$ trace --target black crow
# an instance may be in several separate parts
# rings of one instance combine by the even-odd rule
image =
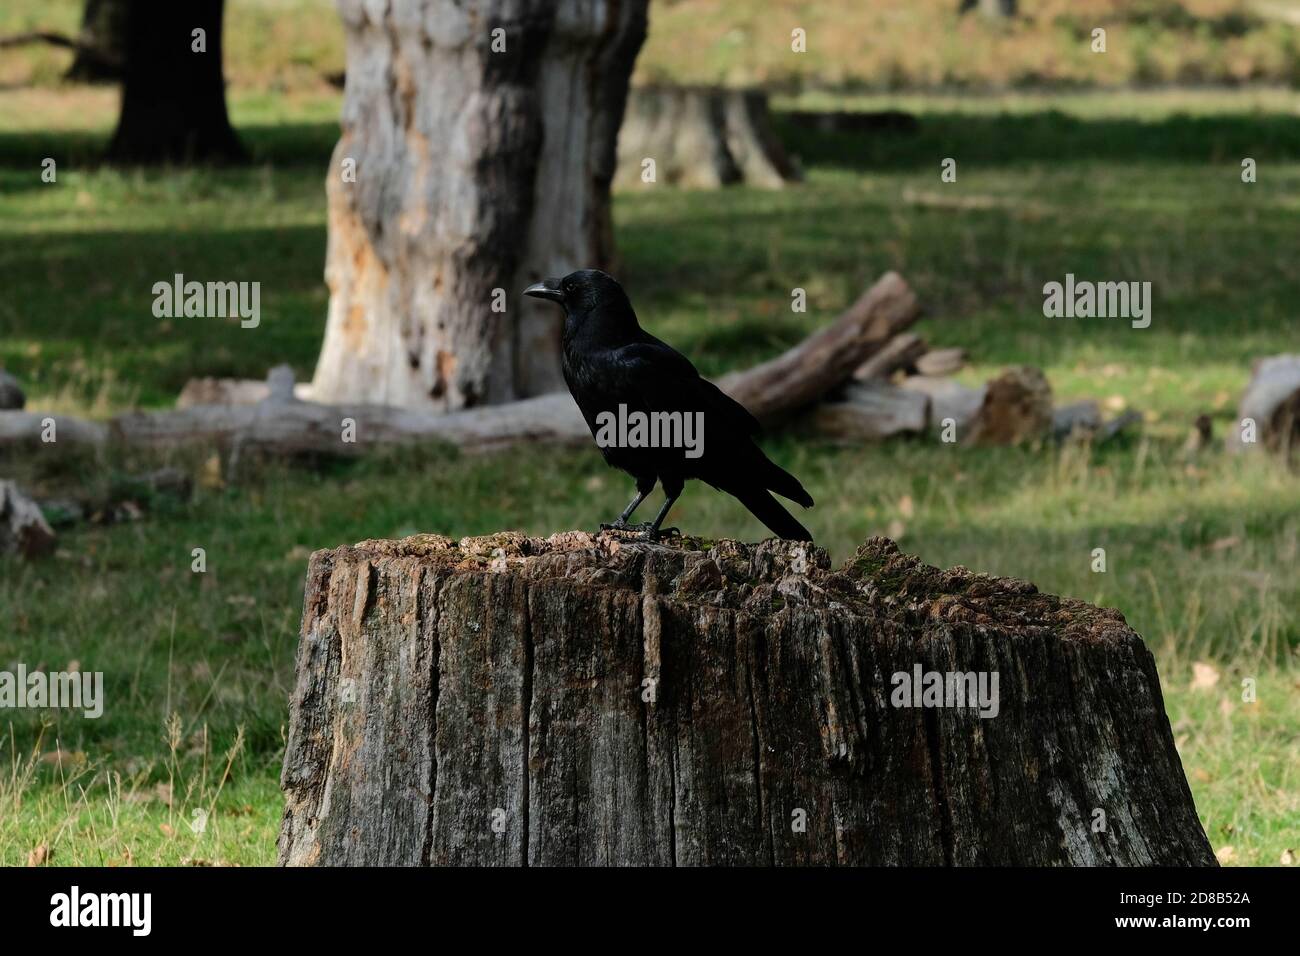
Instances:
[[[641,328],[626,293],[614,278],[598,270],[579,270],[559,279],[546,279],[527,288],[523,294],[558,302],[565,310],[562,368],[565,380],[607,462],[635,478],[637,494],[614,523],[601,528],[644,531],[651,539],[675,529],[660,530],[661,524],[688,479],[697,478],[737,498],[776,535],[787,539],[812,541],[812,536],[769,492],[774,491],[809,508],[814,501],[797,479],[769,460],[754,441],[761,426],[746,409],[700,375],[687,358]],[[659,480],[668,498],[652,523],[630,526],[627,521]]]

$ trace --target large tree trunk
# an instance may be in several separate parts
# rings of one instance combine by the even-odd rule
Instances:
[[[1041,594],[1027,583],[925,567],[884,539],[872,539],[842,570],[831,572],[826,552],[795,542],[647,544],[616,533],[567,532],[544,540],[509,534],[455,541],[430,535],[316,552],[309,566],[282,784],[286,800],[278,851],[284,864],[511,865],[602,864],[1215,865],[1175,749],[1152,656],[1118,612]],[[900,693],[921,671],[983,675],[996,708],[904,706]]]
[[[97,83],[115,82],[122,77],[127,41],[127,29],[130,0],[86,0],[78,41],[77,53],[64,78],[74,82]]]
[[[326,276],[331,295],[325,338],[313,383],[316,399],[451,410],[544,392],[560,386],[558,311],[520,296],[521,288],[540,277],[611,263],[613,254],[608,197],[628,80],[645,31],[646,0],[473,0],[457,6],[428,0],[385,6],[380,20],[363,0],[338,0],[346,31],[348,68],[341,134],[328,178],[329,230]],[[355,183],[343,173],[355,162]]]
[[[115,163],[143,163],[237,162],[247,157],[230,124],[226,108],[222,56],[223,0],[133,0],[129,6],[126,31],[126,57],[121,114],[106,158]],[[196,51],[195,30],[202,30],[203,52]]]

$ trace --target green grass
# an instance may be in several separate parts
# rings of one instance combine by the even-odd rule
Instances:
[[[1295,845],[1300,802],[1300,614],[1300,479],[1275,461],[1230,459],[1215,448],[1187,461],[1179,449],[1193,416],[1208,411],[1223,434],[1255,357],[1297,348],[1300,145],[1293,94],[1189,95],[909,99],[922,124],[914,135],[811,134],[781,120],[781,132],[808,169],[808,182],[785,192],[633,193],[618,196],[614,212],[626,281],[645,323],[713,374],[771,356],[826,320],[886,268],[903,272],[928,309],[918,330],[932,342],[969,348],[974,382],[1018,361],[1041,365],[1059,396],[1098,398],[1148,414],[1143,430],[1102,449],[969,450],[916,440],[853,448],[828,447],[795,426],[766,442],[771,454],[802,477],[819,506],[801,517],[839,561],[870,534],[889,533],[928,562],[1033,579],[1042,589],[1120,608],[1157,655],[1174,732],[1209,837],[1236,864],[1274,864]],[[36,564],[0,560],[0,662],[105,671],[107,710],[99,721],[15,710],[3,715],[7,766],[0,771],[0,862],[19,862],[48,845],[54,863],[272,863],[280,809],[277,783],[306,557],[312,549],[423,530],[462,535],[514,528],[536,533],[591,525],[622,507],[630,488],[591,451],[531,450],[526,472],[511,455],[469,458],[431,447],[314,469],[248,463],[232,481],[202,483],[190,504],[159,502],[139,521],[65,529],[55,558]],[[130,406],[165,407],[192,375],[260,376],[284,360],[309,377],[324,326],[324,167],[334,138],[331,98],[235,94],[232,111],[258,162],[243,170],[124,172],[93,166],[113,115],[103,96],[35,90],[0,96],[0,361],[28,385],[31,407],[105,416]],[[151,284],[172,274],[261,280],[263,321],[256,331],[217,321],[153,319]],[[1043,319],[1041,286],[1071,270],[1082,277],[1149,280],[1155,285],[1154,323],[1144,331],[1116,321]],[[62,453],[0,464],[40,491],[111,484],[159,461]],[[738,505],[702,487],[689,489],[671,521],[698,534],[759,538],[764,532]],[[1214,687],[1191,688],[1196,663],[1222,674]],[[212,807],[207,831],[195,835],[186,824],[194,809]],[[40,184],[39,161],[59,159],[58,185]],[[958,183],[939,182],[941,157],[959,159]],[[1259,183],[1240,183],[1239,160],[1259,160]],[[792,288],[808,290],[809,313],[790,312]],[[1258,702],[1240,701],[1245,677],[1258,679]],[[193,547],[207,551],[207,573],[190,571]],[[1090,570],[1095,547],[1107,549],[1107,573]],[[41,134],[60,102],[68,121]],[[176,462],[204,474],[202,456]]]

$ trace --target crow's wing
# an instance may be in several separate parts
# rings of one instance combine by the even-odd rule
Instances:
[[[615,350],[615,360],[622,374],[649,410],[687,410],[704,412],[710,428],[733,429],[752,437],[761,434],[761,426],[750,412],[711,382],[702,378],[688,359],[665,343],[647,335],[648,341],[631,344]]]

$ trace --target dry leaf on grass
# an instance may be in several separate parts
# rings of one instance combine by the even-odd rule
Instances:
[[[1207,690],[1216,686],[1220,678],[1220,672],[1210,664],[1202,662],[1196,662],[1192,664],[1193,672],[1193,678],[1189,688],[1193,690]]]

